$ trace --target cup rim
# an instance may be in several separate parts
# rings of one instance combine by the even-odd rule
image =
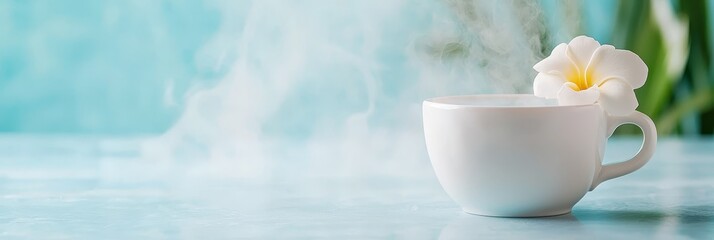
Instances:
[[[571,105],[559,105],[555,104],[551,105],[484,105],[464,104],[443,102],[446,100],[462,98],[482,98],[480,99],[489,98],[533,98],[545,100],[547,99],[530,94],[476,94],[472,95],[456,95],[435,97],[424,100],[423,105],[427,106],[446,109],[458,109],[462,108],[475,109],[569,109],[596,106],[595,102],[591,104]]]

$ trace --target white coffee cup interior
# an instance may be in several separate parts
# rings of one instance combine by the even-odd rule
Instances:
[[[426,101],[429,102],[441,105],[451,105],[457,107],[547,107],[558,106],[558,103],[556,99],[548,99],[526,94],[510,94],[508,95],[482,95],[460,96],[436,97]]]

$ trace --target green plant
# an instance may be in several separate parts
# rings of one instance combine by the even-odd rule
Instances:
[[[709,23],[707,6],[708,2],[701,0],[679,0],[672,9],[667,1],[620,1],[618,7],[617,23],[614,29],[613,43],[631,50],[641,56],[650,68],[647,84],[636,92],[640,105],[638,109],[653,118],[657,125],[660,134],[711,134],[714,129],[714,76],[710,70],[712,64],[709,37]],[[632,128],[624,128],[618,133],[630,133],[635,132]],[[673,9],[677,9],[675,17]]]

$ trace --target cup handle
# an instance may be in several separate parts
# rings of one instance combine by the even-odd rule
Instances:
[[[630,123],[639,127],[643,133],[643,142],[639,151],[636,155],[627,161],[603,165],[593,181],[590,189],[591,191],[602,182],[628,174],[637,170],[646,164],[654,154],[657,140],[657,135],[656,128],[652,120],[646,115],[640,112],[636,111],[628,115],[622,116],[607,116],[607,134],[608,138],[613,134],[616,128],[624,124]]]

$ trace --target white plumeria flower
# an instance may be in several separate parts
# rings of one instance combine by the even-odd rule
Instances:
[[[559,105],[580,105],[598,103],[609,115],[626,115],[634,111],[638,105],[634,90],[643,86],[647,78],[648,68],[639,56],[630,51],[616,49],[610,45],[602,45],[592,38],[585,36],[578,36],[567,44],[563,43],[556,46],[548,57],[534,65],[534,69],[539,72],[535,78],[533,88],[536,96],[552,99],[558,99]]]

